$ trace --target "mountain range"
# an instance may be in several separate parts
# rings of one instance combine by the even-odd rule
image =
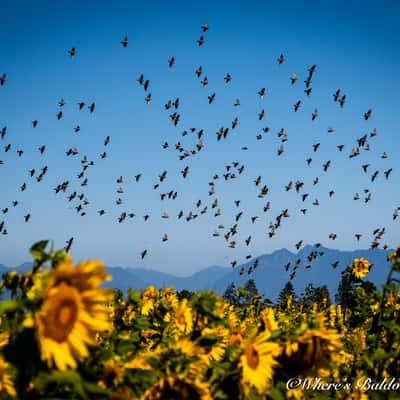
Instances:
[[[366,279],[372,282],[378,287],[385,283],[390,265],[386,259],[391,250],[373,249],[345,251],[307,245],[296,253],[283,249],[277,250],[271,253],[258,256],[258,266],[249,276],[246,271],[254,263],[255,258],[244,264],[238,266],[233,269],[229,267],[217,266],[207,267],[187,277],[181,277],[151,269],[124,267],[107,267],[107,272],[112,276],[112,280],[105,285],[125,291],[129,288],[140,290],[150,285],[160,288],[168,286],[173,287],[177,290],[185,289],[192,291],[211,289],[221,295],[232,281],[236,287],[244,285],[249,278],[254,279],[259,292],[273,301],[277,299],[279,293],[289,278],[289,274],[297,259],[301,259],[301,265],[292,282],[297,294],[301,294],[307,284],[311,283],[315,286],[327,285],[332,298],[336,292],[341,278],[341,273],[352,260],[362,257],[368,260],[373,266]],[[312,267],[308,269],[303,268],[308,264],[307,257],[314,250],[325,254],[312,261]],[[31,268],[32,263],[25,263],[15,268],[19,272],[25,272]],[[11,269],[0,264],[0,274]],[[284,267],[288,262],[292,263],[289,272],[285,271]],[[245,272],[241,277],[238,272],[244,266]],[[337,268],[333,270],[332,263],[339,261]]]

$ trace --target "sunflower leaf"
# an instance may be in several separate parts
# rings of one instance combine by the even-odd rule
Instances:
[[[21,306],[20,302],[13,300],[5,300],[0,303],[0,315],[5,314],[3,313],[14,311],[21,307]]]
[[[88,398],[85,392],[82,379],[80,375],[76,371],[68,370],[66,371],[53,371],[48,374],[44,373],[40,373],[34,381],[34,387],[40,391],[46,390],[47,387],[52,384],[57,384],[57,392],[65,390],[67,386],[77,394],[84,400]]]
[[[110,390],[101,387],[97,384],[92,382],[83,382],[83,385],[87,392],[94,395],[108,395],[110,394]]]
[[[44,240],[36,243],[30,248],[30,253],[34,259],[35,260],[39,262],[43,262],[47,260],[47,255],[45,252],[45,250],[47,246],[49,241],[48,240]]]

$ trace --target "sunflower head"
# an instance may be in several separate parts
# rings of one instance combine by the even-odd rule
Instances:
[[[270,332],[279,328],[275,318],[273,308],[269,307],[266,307],[261,313],[260,315],[264,328],[266,332]]]
[[[387,257],[388,261],[393,262],[397,257],[397,251],[394,251],[390,253]]]
[[[145,393],[142,400],[177,400],[175,399],[184,400],[212,400],[210,389],[207,384],[194,381],[181,376],[176,377],[169,377],[163,378],[150,387]]]
[[[95,260],[85,261],[81,262],[75,266],[73,266],[71,257],[67,254],[64,258],[51,272],[48,278],[48,286],[57,286],[62,282],[75,287],[80,291],[84,291],[97,288],[105,281],[108,281],[112,278],[104,271],[104,265],[101,261]]]
[[[193,320],[192,311],[188,305],[188,303],[187,299],[183,299],[178,306],[175,313],[175,324],[179,331],[180,331],[187,334],[191,332],[193,328]]]
[[[155,304],[158,294],[158,290],[153,286],[149,286],[143,291],[142,295],[142,299],[143,303],[141,311],[142,315],[148,316],[155,308]]]
[[[43,297],[43,293],[46,285],[49,272],[48,270],[39,270],[34,274],[30,275],[26,280],[24,280],[26,291],[26,295],[29,300],[33,302],[39,300]]]
[[[178,298],[173,288],[167,287],[160,291],[160,294],[161,298],[165,300],[169,308],[175,309],[178,305]]]
[[[241,382],[245,392],[247,392],[250,386],[255,387],[260,394],[264,394],[269,387],[272,380],[274,369],[278,364],[276,358],[280,353],[280,346],[276,343],[272,342],[268,342],[269,334],[270,333],[264,332],[256,336],[251,336],[243,342],[242,347],[243,352],[240,361],[242,373]]]
[[[5,288],[6,288],[13,291],[17,288],[21,279],[21,277],[16,270],[13,270],[9,272],[4,272],[2,275],[2,282]]]
[[[368,274],[370,266],[370,264],[366,259],[362,258],[357,258],[353,261],[352,266],[352,272],[356,278],[363,278]]]
[[[284,352],[279,360],[284,367],[285,372],[294,377],[297,374],[305,374],[314,369],[328,364],[332,354],[336,351],[340,349],[339,335],[336,331],[323,328],[307,329],[303,334],[298,337],[295,342],[286,344]]]
[[[64,261],[52,270],[49,274],[44,292],[41,306],[34,316],[33,320],[42,359],[46,361],[50,368],[54,363],[58,369],[64,370],[69,367],[76,368],[76,360],[87,357],[88,353],[87,345],[95,344],[96,333],[107,330],[112,330],[108,312],[105,303],[111,300],[112,294],[111,290],[97,287],[107,278],[102,263],[93,261],[78,264],[75,268],[70,262],[70,258],[66,257]]]
[[[229,334],[229,330],[222,325],[218,325],[212,328],[204,328],[201,333],[201,336],[198,340],[201,349],[200,356],[202,360],[209,363],[213,360],[219,362],[223,357],[228,344]]]
[[[101,376],[101,379],[99,383],[101,387],[110,388],[115,387],[122,383],[124,375],[124,368],[118,356],[113,356],[115,357],[109,359],[104,363]]]
[[[4,395],[6,399],[8,396],[15,397],[16,393],[11,376],[9,371],[10,367],[8,363],[4,361],[4,360],[0,355],[0,398],[5,398],[3,397]]]

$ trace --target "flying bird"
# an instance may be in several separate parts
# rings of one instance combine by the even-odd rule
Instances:
[[[72,59],[76,54],[76,49],[77,48],[73,47],[68,51],[68,53]]]
[[[6,73],[3,73],[0,77],[0,84],[2,87],[5,83],[7,79],[7,77]]]
[[[143,250],[140,254],[141,259],[143,260],[145,256],[146,256],[148,251],[147,250],[146,248],[145,250]]]
[[[201,29],[203,33],[207,31],[209,28],[209,27],[208,23],[204,23],[201,27]]]
[[[371,116],[372,114],[372,109],[369,109],[365,114],[364,112],[363,118],[364,116],[364,120],[368,120]]]
[[[123,40],[121,42],[122,45],[125,49],[128,45],[128,38],[126,35]]]

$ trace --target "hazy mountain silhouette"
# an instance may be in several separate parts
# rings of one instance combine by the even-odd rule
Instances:
[[[329,289],[332,299],[337,289],[341,277],[341,273],[354,258],[364,257],[373,265],[367,279],[379,287],[385,282],[390,265],[386,259],[391,250],[372,249],[348,251],[336,250],[323,247],[317,248],[308,244],[297,253],[293,253],[286,249],[282,249],[257,257],[259,263],[257,268],[248,276],[247,271],[248,267],[254,263],[255,258],[244,264],[238,266],[234,269],[226,267],[216,266],[207,267],[187,277],[181,277],[151,269],[123,267],[107,267],[107,271],[113,278],[111,282],[107,282],[106,286],[120,289],[124,291],[130,288],[139,290],[151,285],[159,288],[170,286],[178,290],[186,289],[191,291],[211,289],[219,294],[223,294],[228,285],[233,282],[237,287],[244,285],[249,278],[254,279],[261,294],[275,301],[281,289],[289,279],[289,275],[297,259],[301,259],[301,265],[297,271],[296,276],[292,282],[297,294],[301,293],[309,282],[318,286],[326,284]],[[307,257],[313,251],[325,253],[313,261],[311,269],[304,269],[308,262]],[[25,263],[13,269],[23,273],[31,268],[32,263]],[[5,266],[0,264],[0,273],[11,270]],[[239,271],[243,266],[246,271],[243,276],[239,276]],[[285,271],[284,266],[291,261],[289,272]],[[335,270],[330,265],[339,260],[339,264]]]
[[[390,264],[388,263],[386,258],[391,250],[371,249],[363,250],[345,251],[330,249],[322,247],[318,248],[311,246],[306,246],[297,253],[293,253],[285,249],[278,250],[268,255],[258,256],[259,264],[256,270],[249,275],[245,272],[244,276],[239,276],[238,270],[232,271],[227,275],[219,279],[212,288],[217,292],[222,294],[231,281],[237,286],[244,285],[246,281],[250,278],[254,279],[261,294],[275,301],[281,289],[289,279],[290,273],[297,259],[301,259],[301,265],[298,269],[295,277],[292,282],[294,286],[296,293],[300,294],[308,283],[312,283],[316,286],[327,285],[332,299],[337,290],[341,277],[341,273],[349,264],[355,258],[365,257],[371,264],[374,264],[366,279],[372,282],[379,288],[386,280]],[[323,252],[325,254],[313,261],[309,270],[304,268],[309,263],[306,257],[312,250]],[[289,272],[285,271],[284,267],[290,260],[291,266]],[[253,264],[254,260],[242,265],[247,272],[247,267]],[[333,269],[331,265],[338,260],[339,262],[337,268]]]

